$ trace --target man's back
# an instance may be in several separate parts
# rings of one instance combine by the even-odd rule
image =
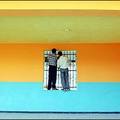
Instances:
[[[58,64],[57,62],[58,67],[65,69],[69,67],[69,61],[67,57],[65,56],[61,56],[58,60]]]
[[[52,54],[48,55],[48,59],[47,57],[49,64],[49,65],[54,66],[56,66],[57,62],[57,58],[55,54]]]

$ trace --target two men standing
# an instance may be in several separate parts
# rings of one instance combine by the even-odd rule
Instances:
[[[63,89],[61,90],[67,91],[65,90],[70,90],[69,84],[69,80],[68,77],[69,79],[68,73],[69,61],[67,57],[65,55],[64,57],[61,51],[58,52],[58,58],[56,54],[56,50],[54,47],[52,50],[52,54],[48,55],[49,70],[49,74],[48,85],[48,89],[49,91],[52,87],[53,90],[57,90],[56,88],[56,84],[57,70],[57,66],[60,70],[61,82]]]

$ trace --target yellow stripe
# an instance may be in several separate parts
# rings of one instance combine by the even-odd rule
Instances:
[[[92,9],[101,10],[120,10],[120,1],[0,1],[0,9],[90,9],[94,10]]]

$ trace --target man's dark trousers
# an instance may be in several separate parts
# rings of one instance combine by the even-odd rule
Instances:
[[[57,66],[55,66],[49,65],[49,72],[48,85],[48,90],[52,89],[50,88],[56,89],[56,82],[57,70]]]

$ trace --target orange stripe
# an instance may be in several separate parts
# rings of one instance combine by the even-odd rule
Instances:
[[[42,81],[43,79],[43,63],[44,59],[43,58],[43,54],[44,50],[52,49],[54,47],[58,49],[59,50],[77,50],[77,58],[78,76],[78,80],[82,82],[120,82],[120,73],[119,75],[120,67],[120,44],[0,44],[0,81],[8,81],[35,82]]]

